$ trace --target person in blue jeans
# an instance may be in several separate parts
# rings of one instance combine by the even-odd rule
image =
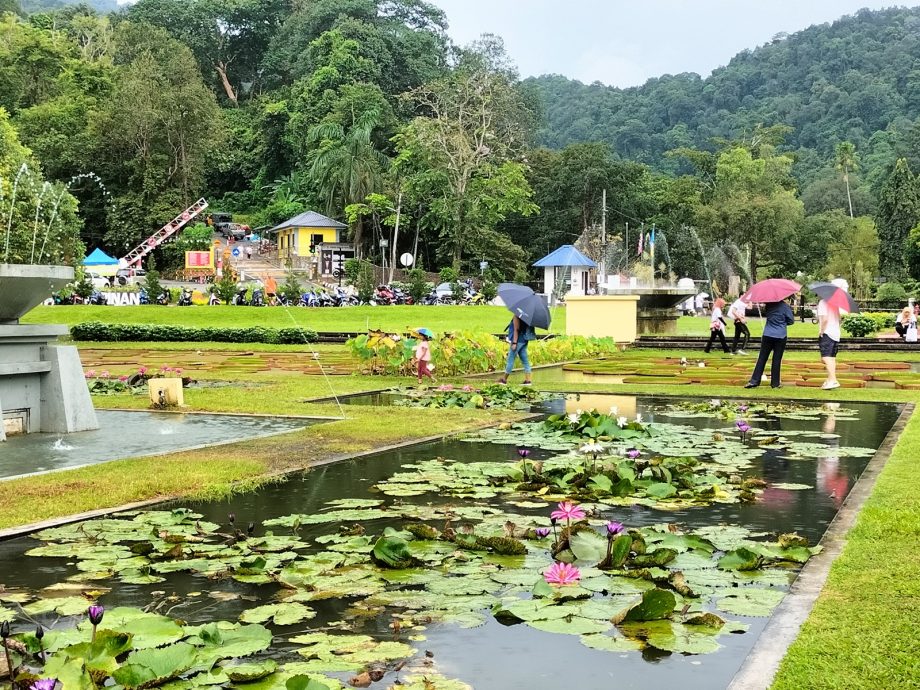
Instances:
[[[514,316],[507,329],[507,340],[510,346],[504,375],[499,379],[499,383],[507,383],[508,376],[513,372],[515,360],[519,358],[523,367],[525,376],[523,385],[530,385],[532,368],[529,359],[527,347],[529,342],[537,337],[532,326],[522,321],[518,316]]]
[[[753,388],[759,386],[764,372],[767,360],[772,354],[771,375],[771,387],[775,389],[781,387],[781,364],[787,341],[787,326],[794,324],[794,314],[791,307],[785,302],[773,302],[766,305],[766,321],[757,362],[750,380],[744,387]]]

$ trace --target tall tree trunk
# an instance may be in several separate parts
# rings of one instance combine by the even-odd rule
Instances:
[[[751,246],[750,259],[750,278],[752,284],[757,282],[757,256],[756,247],[752,242]]]
[[[359,215],[355,223],[353,233],[353,241],[355,252],[355,257],[359,259],[363,258],[363,252],[362,248],[363,238],[363,218]]]
[[[849,208],[849,212],[851,219],[854,217],[853,207],[849,182],[848,175],[848,170],[846,166],[844,166],[844,178],[847,194]]]
[[[401,215],[401,207],[402,193],[400,190],[398,197],[396,211],[396,219],[393,234],[391,252],[391,262],[388,283],[392,283],[394,278],[394,274],[397,258],[397,249]]]
[[[219,75],[224,89],[227,96],[233,104],[234,106],[238,106],[238,98],[236,93],[228,78],[227,69],[227,63],[215,63],[215,68]]]

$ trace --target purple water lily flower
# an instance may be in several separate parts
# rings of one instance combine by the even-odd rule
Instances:
[[[551,533],[551,528],[544,527],[540,527],[535,529],[535,533],[538,538],[542,539],[547,537]]]
[[[517,449],[517,451],[518,455],[523,459],[528,457],[531,453],[531,450],[523,447],[521,447]]]
[[[625,527],[621,522],[611,521],[606,524],[606,532],[609,537],[613,537],[623,533],[625,531]]]
[[[90,621],[93,626],[98,626],[102,622],[104,614],[104,607],[100,605],[93,605],[88,608],[87,613]]]
[[[641,452],[635,448],[628,449],[626,454],[628,458],[635,460],[641,456]]]
[[[57,685],[58,681],[56,678],[44,678],[33,681],[31,686],[33,690],[54,690]]]
[[[748,405],[743,404],[738,407],[739,411],[743,413],[745,412],[749,409],[748,406]]]

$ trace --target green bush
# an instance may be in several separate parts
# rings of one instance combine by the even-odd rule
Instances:
[[[876,295],[876,300],[880,302],[896,302],[899,304],[907,301],[907,293],[905,288],[900,283],[890,282],[879,286]]]
[[[71,327],[71,334],[74,340],[81,341],[108,342],[218,342],[241,343],[302,344],[315,341],[318,337],[315,331],[299,328],[290,328],[276,329],[257,327],[228,328],[208,327],[196,328],[170,325],[126,324],[107,324],[99,322],[85,322]]]
[[[299,300],[303,290],[302,286],[293,270],[289,270],[286,275],[286,279],[280,288],[280,292],[288,301],[296,304]]]
[[[424,299],[429,293],[431,289],[430,284],[426,279],[425,271],[420,268],[412,268],[408,273],[408,292],[415,304],[421,304]]]
[[[148,261],[147,272],[143,283],[143,287],[147,294],[150,301],[153,303],[163,290],[160,280],[160,274],[156,269],[155,262],[152,255]]]
[[[842,319],[841,324],[843,330],[853,337],[866,337],[874,334],[880,330],[879,323],[871,316],[867,314],[848,314]]]
[[[212,289],[216,292],[217,296],[223,304],[231,304],[237,290],[237,284],[230,270],[224,272],[221,278],[213,285]],[[157,296],[153,295],[150,299],[153,299]]]
[[[432,360],[436,375],[459,375],[491,372],[503,367],[508,349],[507,343],[492,334],[466,332],[437,337],[431,341]],[[368,373],[392,375],[408,375],[412,368],[413,349],[417,342],[411,334],[406,336],[374,332],[349,340],[347,344],[351,352],[361,362]],[[537,365],[592,358],[617,351],[616,343],[611,338],[587,338],[579,336],[564,336],[532,341],[528,347],[531,362]]]

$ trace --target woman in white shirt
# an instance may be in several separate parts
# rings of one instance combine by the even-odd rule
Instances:
[[[724,328],[725,324],[722,311],[725,305],[725,300],[721,298],[717,298],[713,304],[710,326],[710,337],[704,350],[707,353],[709,353],[717,337],[718,338],[722,348],[725,353],[731,353],[724,335]]]

